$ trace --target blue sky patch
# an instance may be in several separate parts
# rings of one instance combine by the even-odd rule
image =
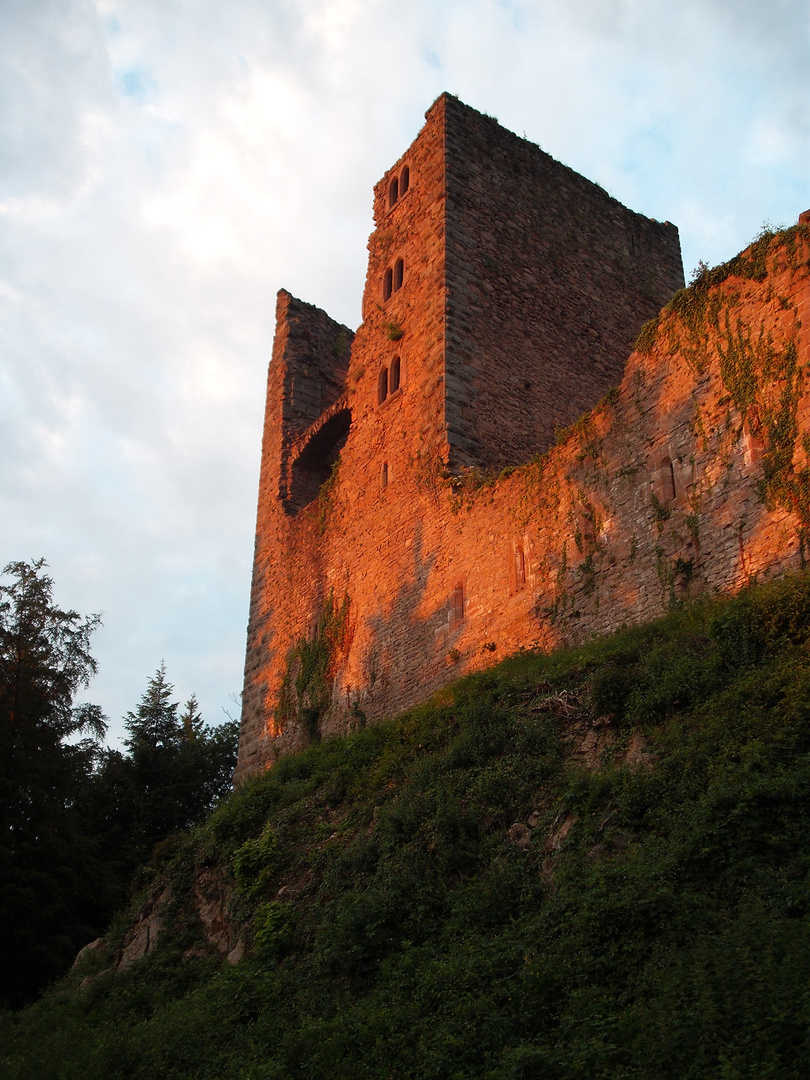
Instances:
[[[137,67],[116,74],[116,79],[119,89],[123,96],[131,98],[140,103],[154,100],[158,86],[147,67]]]

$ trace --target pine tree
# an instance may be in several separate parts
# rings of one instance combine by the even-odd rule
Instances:
[[[202,718],[200,713],[196,694],[192,693],[186,704],[183,712],[180,718],[180,722],[182,726],[184,739],[189,742],[195,742],[199,740],[203,732],[203,725]]]
[[[0,927],[0,1007],[24,1005],[67,968],[80,947],[102,933],[116,908],[125,902],[130,879],[158,841],[201,820],[230,787],[236,754],[237,726],[233,721],[215,728],[204,726],[195,694],[190,696],[181,716],[162,662],[135,710],[125,717],[127,754],[101,747],[106,721],[98,706],[74,702],[78,692],[88,685],[97,665],[90,652],[90,638],[101,619],[56,607],[44,561],[9,563],[0,582]]]
[[[188,828],[201,821],[230,787],[236,758],[238,725],[232,721],[215,728],[204,726],[195,693],[191,695],[179,717],[179,704],[172,700],[174,689],[167,679],[165,665],[162,661],[134,712],[128,712],[125,721],[128,737],[125,743],[128,754],[107,751],[87,810],[103,838],[107,860],[116,866],[122,882],[129,880],[139,864],[148,858],[153,847],[173,833]]]
[[[0,998],[13,1005],[26,1001],[60,971],[91,934],[105,893],[105,878],[77,802],[90,779],[106,722],[98,706],[73,703],[79,690],[88,685],[97,665],[89,650],[91,634],[101,624],[98,615],[84,616],[57,608],[52,599],[52,580],[45,571],[45,561],[41,560],[9,563],[2,573],[11,580],[0,583],[0,863]]]
[[[146,690],[135,712],[128,712],[125,719],[125,727],[130,735],[125,744],[134,756],[149,750],[157,748],[168,749],[179,746],[183,736],[183,725],[177,716],[178,704],[170,700],[174,690],[173,686],[167,681],[165,664],[163,660],[153,677],[149,679]]]

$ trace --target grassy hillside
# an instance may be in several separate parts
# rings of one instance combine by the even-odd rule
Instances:
[[[107,972],[127,923],[123,917],[106,950],[96,952],[34,1008],[5,1019],[0,1030],[0,1073],[7,1078],[198,1078],[272,1080],[289,1077],[526,1080],[538,1078],[804,1078],[810,1072],[810,578],[804,574],[724,600],[674,610],[665,620],[549,657],[527,653],[456,684],[429,704],[387,723],[306,750],[240,787],[203,827],[164,846],[143,879],[144,895],[167,897],[158,947],[122,973]],[[231,965],[205,937],[192,896],[202,875],[228,889],[230,934],[245,937],[248,955]]]

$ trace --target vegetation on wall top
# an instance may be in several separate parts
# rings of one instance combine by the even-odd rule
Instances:
[[[656,341],[662,317],[672,313],[678,315],[693,332],[699,330],[705,322],[712,289],[733,277],[761,282],[768,276],[770,255],[772,267],[777,265],[781,256],[788,267],[797,268],[797,245],[799,241],[810,239],[810,225],[798,224],[777,232],[765,224],[751,245],[730,260],[712,267],[700,262],[688,287],[678,291],[658,316],[644,324],[634,346],[636,352],[650,353]],[[716,320],[716,310],[713,315]]]

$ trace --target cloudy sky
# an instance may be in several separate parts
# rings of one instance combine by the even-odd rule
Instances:
[[[252,549],[265,376],[272,343],[275,292],[282,286],[354,327],[359,322],[373,184],[414,138],[429,104],[446,89],[591,178],[633,209],[679,225],[686,269],[732,257],[766,222],[788,224],[810,205],[810,3],[801,0],[0,0],[0,560],[48,559],[58,603],[104,616],[94,646],[101,670],[88,695],[109,714],[112,740],[162,658],[180,699],[196,690],[208,723],[238,713]]]

